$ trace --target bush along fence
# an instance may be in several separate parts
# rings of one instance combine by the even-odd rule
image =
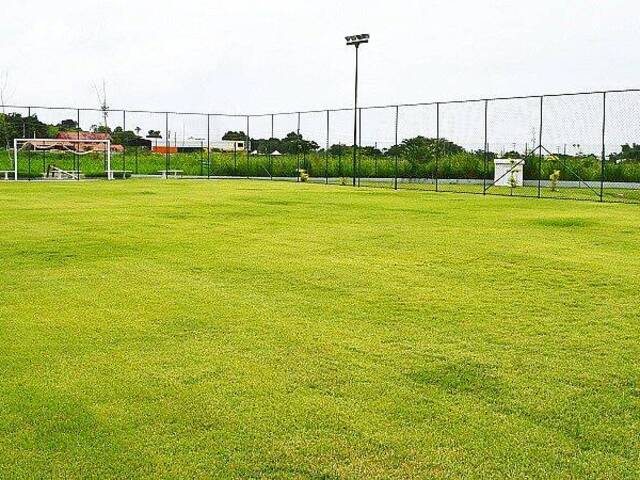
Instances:
[[[372,187],[640,203],[640,89],[363,107],[359,109],[336,109],[243,115],[31,106],[0,106],[0,178],[12,178],[15,171],[19,179],[36,180],[51,178],[97,178],[106,177],[106,152],[89,149],[82,139],[107,138],[111,141],[111,167],[117,179],[133,176],[158,176],[174,178],[209,178],[234,177],[317,182]],[[14,152],[14,139],[59,139],[41,144],[22,140]],[[354,114],[357,122],[357,145],[353,145]],[[53,173],[76,172],[67,177]],[[76,139],[65,145],[65,139]]]

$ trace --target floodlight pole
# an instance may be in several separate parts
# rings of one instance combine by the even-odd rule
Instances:
[[[356,151],[357,147],[357,140],[358,118],[357,114],[358,110],[358,91],[359,55],[358,57],[359,49],[359,45],[357,42],[355,45],[355,81],[354,104],[354,119],[353,142],[353,159],[352,157],[353,165],[353,186],[356,187],[356,175],[357,155]]]
[[[357,165],[358,128],[358,89],[359,67],[359,46],[363,43],[368,43],[369,39],[369,34],[361,34],[357,35],[346,36],[347,45],[353,45],[355,48],[355,77],[354,112],[353,150],[353,186],[356,187]]]

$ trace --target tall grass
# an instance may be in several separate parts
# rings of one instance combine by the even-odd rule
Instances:
[[[273,156],[249,156],[244,152],[230,153],[224,152],[193,152],[168,155],[153,153],[145,149],[129,148],[126,154],[116,153],[112,154],[112,170],[130,170],[133,174],[154,175],[165,169],[181,170],[185,176],[257,176],[296,177],[298,168],[304,168],[311,177],[349,177],[353,175],[353,161],[350,155],[337,156],[315,152],[309,154]],[[459,152],[420,162],[403,157],[377,156],[373,157],[360,154],[357,158],[357,170],[361,178],[430,178],[451,179],[493,179],[494,167],[492,159],[485,160],[481,153]],[[527,159],[524,169],[525,179],[533,180],[537,179],[548,180],[555,170],[560,170],[560,180],[600,181],[602,165],[598,158],[592,157],[543,158],[541,162],[538,158]],[[21,152],[19,158],[19,172],[21,177],[41,177],[50,164],[66,170],[74,169],[75,159],[71,152]],[[625,182],[640,182],[640,162],[618,162],[606,161],[604,176],[606,181]],[[94,153],[79,157],[80,171],[87,177],[105,176],[106,159],[103,153]],[[10,151],[0,151],[0,170],[12,170],[12,155]]]

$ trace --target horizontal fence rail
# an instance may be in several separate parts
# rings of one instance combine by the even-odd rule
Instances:
[[[249,178],[382,188],[497,195],[640,203],[640,88],[572,93],[397,104],[362,107],[251,114],[234,114],[117,109],[0,105],[0,179],[44,180],[51,177],[51,172],[77,172],[72,178],[128,178],[135,176],[174,178]],[[23,138],[74,138],[73,147],[41,149],[37,142],[25,142],[29,146],[14,152],[13,140]],[[93,134],[106,136],[112,141],[110,165],[105,152],[85,148]],[[354,121],[357,126],[354,145]]]

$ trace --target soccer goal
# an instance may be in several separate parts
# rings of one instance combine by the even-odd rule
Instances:
[[[93,139],[81,138],[77,139],[63,138],[20,138],[14,139],[13,160],[13,174],[15,181],[20,178],[21,173],[26,175],[30,179],[36,176],[42,176],[42,178],[64,180],[79,180],[83,174],[82,166],[91,171],[91,176],[100,177],[105,177],[109,180],[114,180],[114,172],[112,168],[112,147],[110,139]],[[81,161],[82,157],[90,157],[92,161],[86,161],[83,166]],[[25,171],[24,160],[21,165],[21,154],[27,157]]]

